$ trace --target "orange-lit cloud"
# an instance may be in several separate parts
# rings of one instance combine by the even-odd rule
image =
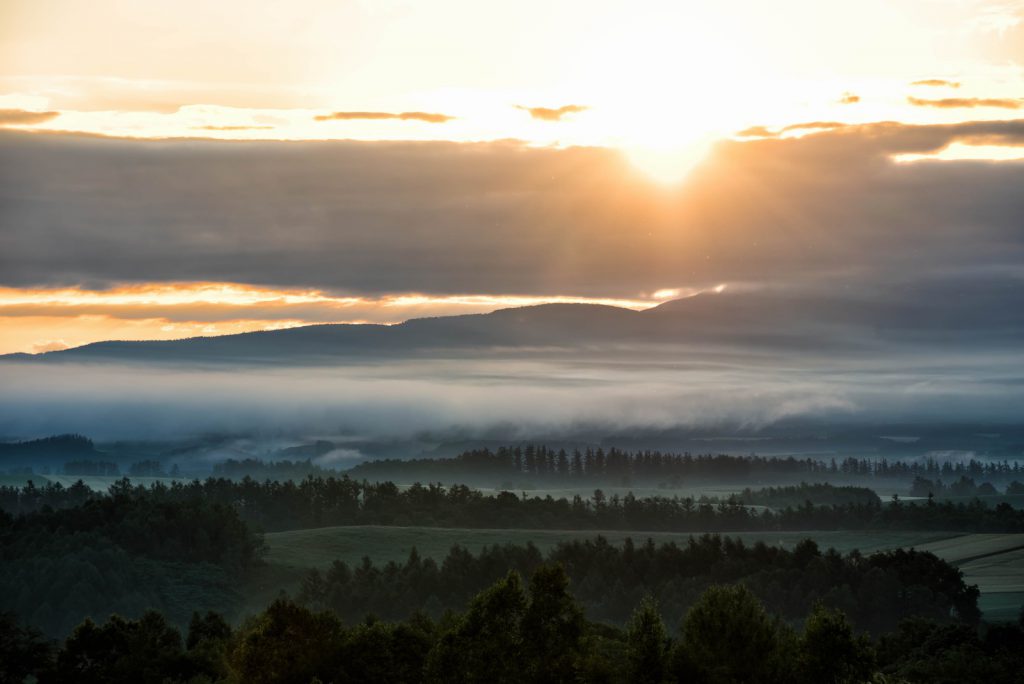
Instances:
[[[848,125],[842,122],[828,121],[812,121],[788,125],[782,128],[778,131],[782,133],[800,130],[830,130],[844,127]]]
[[[44,353],[66,349],[70,347],[64,340],[52,340],[32,345],[31,352],[32,354]]]
[[[550,303],[585,303],[644,309],[670,299],[696,294],[697,290],[666,289],[635,299],[560,296],[472,295],[435,296],[416,293],[406,293],[377,297],[336,296],[316,289],[278,289],[233,283],[163,283],[120,286],[103,290],[75,288],[0,288],[0,353],[21,352],[35,353],[110,339],[128,340],[171,339],[203,335],[219,335],[323,323],[368,323],[391,324],[418,317],[490,312],[496,309]]]
[[[315,121],[356,120],[388,120],[419,121],[429,123],[444,123],[456,118],[447,114],[413,111],[396,113],[365,111],[339,111],[334,113],[314,116]]]
[[[942,87],[959,88],[961,84],[959,82],[942,79],[923,79],[912,82],[910,85],[915,86]]]
[[[861,96],[846,91],[838,101],[841,104],[855,104],[861,102]]]
[[[272,130],[274,126],[266,125],[205,125],[201,126],[195,126],[192,128],[196,130],[213,131],[239,131],[262,130]]]
[[[796,131],[807,131],[807,132],[832,130],[849,126],[845,123],[832,121],[811,121],[788,125],[780,128],[774,131],[765,126],[753,126],[740,131],[735,134],[738,137],[755,137],[770,138],[777,137],[785,133]]]
[[[33,125],[47,122],[59,116],[59,112],[53,111],[31,111],[19,109],[0,109],[0,125]]]
[[[739,137],[773,137],[778,134],[766,127],[758,125],[759,126],[752,126],[737,132],[735,135]]]
[[[918,98],[910,96],[906,99],[911,105],[922,107],[947,108],[980,108],[987,107],[991,108],[1020,109],[1024,106],[1024,99],[1010,98],[953,98],[931,99]]]
[[[380,12],[367,3],[298,0],[256,13],[237,0],[185,12],[174,2],[143,13],[124,12],[122,0],[93,0],[88,13],[58,12],[47,3],[21,3],[0,22],[0,108],[60,111],[60,117],[42,128],[137,138],[208,137],[222,139],[442,139],[455,142],[516,139],[535,145],[606,146],[627,151],[634,163],[655,166],[653,152],[686,150],[690,167],[706,141],[763,121],[778,127],[798,120],[842,117],[852,108],[861,121],[896,120],[912,123],[954,122],[962,110],[923,111],[903,99],[909,83],[943,85],[942,76],[970,75],[972,87],[990,98],[1014,97],[1019,89],[1019,10],[1004,1],[941,3],[947,7],[907,0],[873,4],[836,22],[829,4],[807,12],[803,0],[777,3],[673,3],[639,8],[622,0],[601,4],[598,12],[584,2],[546,3],[534,0],[498,12],[470,2],[402,3]],[[700,65],[687,71],[685,87],[671,87],[658,65]],[[274,124],[273,130],[239,127],[249,121]],[[873,50],[862,51],[858,36],[871,34]],[[317,17],[292,32],[293,17]],[[175,50],[157,49],[169,36],[174,36]],[[889,5],[901,6],[895,22]],[[638,125],[637,102],[645,103]]]
[[[516,105],[516,108],[528,112],[532,118],[545,121],[560,121],[564,116],[585,111],[588,107],[580,105],[571,104],[557,108],[535,107],[529,107]]]

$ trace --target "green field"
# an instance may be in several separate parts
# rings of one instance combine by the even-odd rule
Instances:
[[[988,620],[1014,620],[1024,605],[1024,534],[971,534],[922,545],[917,548],[930,551],[950,562],[959,566],[969,584],[977,584],[982,593],[979,604]]]
[[[613,543],[620,543],[628,536],[638,543],[650,538],[659,543],[671,542],[685,543],[691,534],[655,532],[468,529],[412,527],[353,526],[301,530],[266,534],[269,568],[258,589],[267,593],[280,586],[293,592],[305,569],[325,567],[335,560],[342,560],[352,565],[359,563],[364,556],[376,563],[403,562],[414,546],[423,557],[442,559],[456,543],[476,553],[487,545],[532,542],[544,552],[562,541],[592,538],[600,533]],[[880,532],[813,531],[809,532],[742,532],[729,534],[751,544],[758,541],[790,548],[803,539],[811,537],[823,548],[833,547],[844,553],[856,549],[866,553],[902,547],[929,551],[961,567],[968,583],[978,585],[982,593],[980,604],[988,619],[1014,619],[1024,601],[1024,534],[973,534],[930,532]]]

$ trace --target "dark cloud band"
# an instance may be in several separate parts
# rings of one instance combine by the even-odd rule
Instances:
[[[123,282],[209,281],[320,288],[338,294],[377,294],[398,292],[600,296],[624,297],[671,287],[707,287],[723,282],[783,285],[800,289],[845,288],[854,291],[886,282],[946,274],[1018,273],[1023,262],[1024,164],[1008,162],[893,163],[892,154],[935,152],[955,140],[1007,145],[1024,143],[1024,119],[937,126],[882,124],[836,128],[801,137],[725,142],[674,193],[648,183],[614,150],[595,148],[546,149],[508,143],[131,141],[7,131],[0,134],[0,284],[11,286],[104,285]]]

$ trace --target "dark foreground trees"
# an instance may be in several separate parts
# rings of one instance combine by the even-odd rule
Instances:
[[[960,571],[930,553],[900,550],[864,556],[854,551],[844,556],[831,549],[822,552],[813,541],[805,540],[791,550],[758,543],[750,546],[735,538],[704,534],[681,545],[645,543],[637,546],[629,539],[620,547],[602,538],[562,543],[544,555],[532,544],[487,547],[475,555],[456,545],[441,562],[421,558],[414,548],[406,562],[374,565],[367,559],[355,568],[337,561],[324,573],[310,570],[302,585],[298,600],[317,609],[330,608],[347,620],[357,620],[369,612],[387,619],[401,619],[417,608],[437,617],[446,609],[458,609],[512,569],[528,577],[546,563],[564,566],[573,596],[580,601],[590,619],[624,625],[646,592],[656,597],[674,625],[706,588],[719,582],[743,583],[774,613],[788,620],[799,620],[818,602],[845,611],[856,627],[878,633],[893,630],[903,617],[922,616],[940,620],[952,618],[973,626],[979,619],[977,587],[965,585]]]
[[[295,684],[365,682],[413,683],[418,682],[595,682],[805,684],[868,682],[952,682],[1017,683],[1024,668],[1024,630],[1021,625],[992,626],[981,631],[968,625],[911,619],[876,642],[854,631],[841,612],[817,606],[795,627],[772,616],[749,590],[739,585],[712,585],[690,608],[673,634],[666,630],[658,605],[648,597],[638,606],[626,631],[587,621],[569,593],[567,577],[558,565],[538,567],[527,585],[513,571],[476,596],[463,613],[449,613],[436,622],[419,613],[402,622],[388,623],[369,618],[348,626],[332,612],[317,612],[281,598],[234,630],[215,614],[194,615],[185,638],[158,613],[151,612],[134,621],[114,616],[101,625],[87,620],[60,646],[47,643],[9,618],[0,619],[0,683],[21,682],[33,676],[42,684],[61,682],[137,682],[141,684]]]
[[[22,625],[13,613],[0,613],[0,684],[20,683],[33,674],[46,669],[52,657],[53,645],[47,642],[39,631]]]
[[[567,578],[557,566],[544,566],[534,573],[527,592],[523,590],[519,575],[513,572],[474,598],[465,614],[455,619],[430,653],[427,661],[426,676],[431,681],[468,682],[573,682],[583,651],[582,638],[585,624],[582,611],[569,594]]]

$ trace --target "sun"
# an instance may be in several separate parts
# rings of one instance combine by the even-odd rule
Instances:
[[[624,151],[634,165],[654,180],[668,185],[681,183],[719,140],[748,125],[752,101],[762,108],[773,99],[762,94],[772,91],[765,79],[767,64],[763,55],[754,55],[749,42],[737,39],[733,24],[723,25],[713,10],[692,3],[670,3],[637,12],[625,24],[618,16],[613,24],[595,26],[579,49],[577,81],[573,85],[593,107],[588,118],[595,132],[603,132],[609,144]]]
[[[717,135],[709,134],[688,143],[682,142],[654,145],[633,144],[624,148],[627,157],[633,165],[655,182],[668,186],[678,185],[685,181],[692,170],[708,155]]]

